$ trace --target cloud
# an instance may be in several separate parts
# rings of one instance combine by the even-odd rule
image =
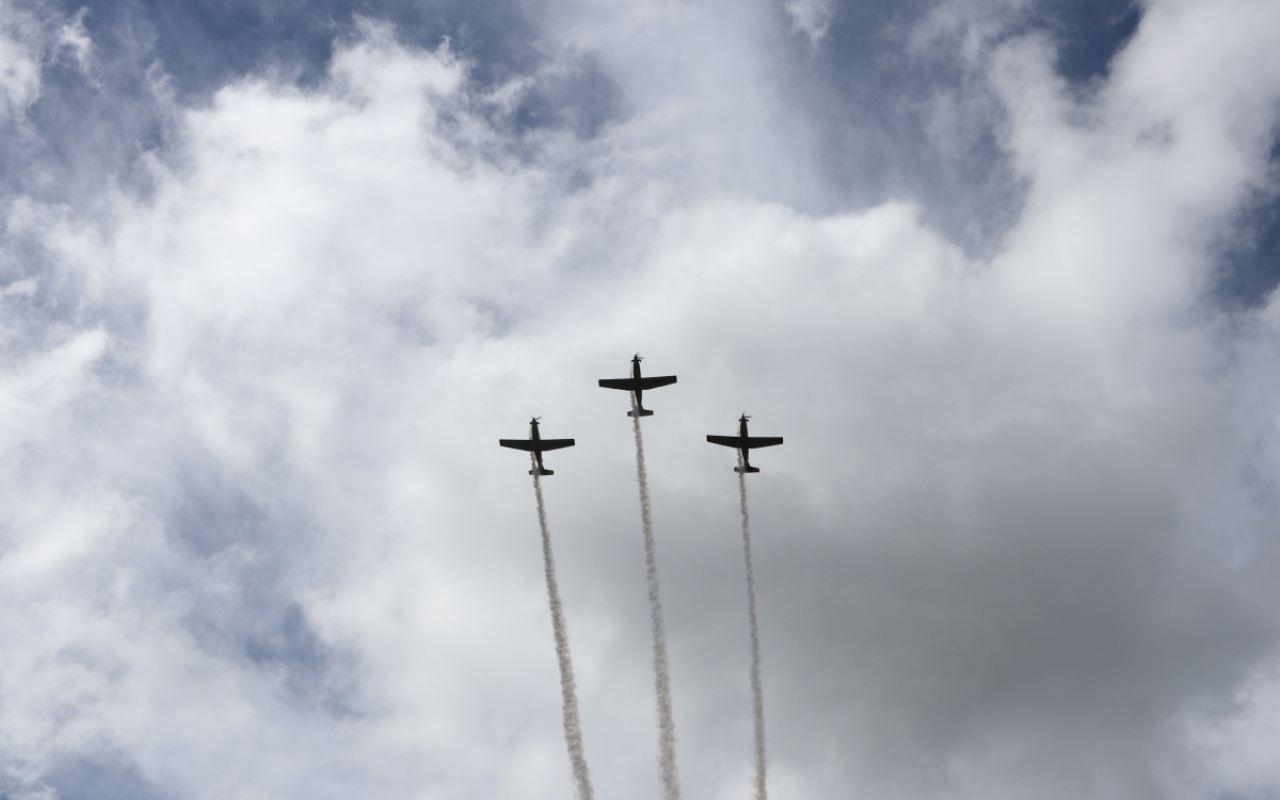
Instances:
[[[33,17],[7,4],[0,12],[0,115],[0,122],[7,122],[22,115],[30,104],[38,97],[40,90],[40,62],[43,45],[38,23]]]
[[[809,39],[811,45],[816,45],[825,36],[835,10],[835,4],[830,0],[789,0],[783,4],[784,9],[792,22],[794,30],[801,32]]]
[[[576,436],[578,447],[555,453],[546,495],[580,687],[586,752],[600,796],[643,797],[657,789],[643,566],[625,403],[593,381],[622,374],[633,351],[681,381],[645,400],[657,413],[645,423],[685,792],[720,797],[746,791],[751,764],[746,632],[732,455],[702,439],[752,412],[753,430],[788,441],[762,454],[750,487],[774,792],[809,798],[873,793],[917,797],[1219,796],[1268,788],[1264,741],[1274,722],[1276,524],[1275,304],[1229,318],[1208,300],[1218,238],[1257,191],[1274,132],[1280,65],[1268,40],[1276,12],[1265,3],[1154,2],[1102,82],[1083,94],[1057,74],[1052,43],[1036,34],[986,36],[964,57],[984,108],[955,111],[989,121],[1027,196],[991,258],[969,255],[908,198],[819,214],[783,200],[819,183],[813,150],[790,154],[797,176],[768,160],[791,140],[773,114],[804,106],[777,87],[735,98],[778,65],[759,49],[765,12],[752,6],[723,25],[728,40],[702,53],[711,7],[547,8],[548,19],[577,19],[551,46],[548,71],[587,61],[623,99],[603,124],[512,125],[533,79],[482,86],[457,52],[411,46],[387,24],[363,20],[339,42],[324,80],[308,89],[262,75],[233,80],[196,108],[162,96],[174,133],[139,157],[147,180],[120,184],[80,206],[24,198],[10,210],[6,257],[28,270],[3,289],[1,602],[14,611],[0,627],[0,760],[13,796],[92,796],[92,784],[154,797],[555,797],[569,789],[531,492],[522,461],[494,443],[540,413],[548,436]]]
[[[82,72],[89,72],[92,62],[94,46],[91,38],[84,24],[84,18],[87,13],[87,8],[83,8],[59,29],[56,39],[56,48],[68,51]]]

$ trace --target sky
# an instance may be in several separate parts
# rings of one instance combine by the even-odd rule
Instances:
[[[645,441],[684,797],[745,799],[753,772],[746,600],[733,452],[704,441],[751,413],[753,433],[787,440],[754,456],[749,491],[772,798],[1276,800],[1280,792],[1280,281],[1280,4],[1272,0],[418,0],[0,1],[0,798],[7,800],[345,799],[530,800],[572,797],[534,498],[523,454],[497,447],[540,414],[544,437],[576,437],[577,447],[548,454],[544,491],[578,686],[586,758],[601,800],[659,796],[648,607],[628,400],[595,381],[625,375],[632,355],[680,382],[646,395]]]

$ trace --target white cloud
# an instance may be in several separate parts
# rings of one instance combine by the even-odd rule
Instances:
[[[75,60],[81,71],[88,74],[92,63],[94,48],[94,44],[84,24],[84,18],[88,12],[88,8],[83,8],[59,29],[55,42],[56,48],[68,50]]]
[[[784,9],[791,19],[794,30],[802,32],[814,47],[825,36],[833,16],[835,8],[833,0],[786,0],[783,4]]]
[[[21,116],[40,94],[40,65],[43,47],[42,37],[36,19],[9,4],[0,6],[0,123]]]

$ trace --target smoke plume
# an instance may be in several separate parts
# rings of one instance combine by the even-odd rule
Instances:
[[[555,566],[540,479],[535,463],[533,481],[537,502],[537,512],[541,532],[547,588],[552,619],[556,653],[558,658],[561,680],[564,732],[578,800],[593,800],[593,793],[584,751],[575,681],[564,616],[555,573]]]
[[[642,524],[646,559],[648,594],[650,604],[653,639],[655,682],[659,741],[659,761],[663,800],[679,800],[680,794],[675,752],[675,728],[672,710],[665,637],[659,588],[643,440],[640,425],[639,405],[633,392],[632,397],[634,432]]]
[[[745,471],[740,469],[738,474],[743,537],[751,653],[750,679],[753,703],[754,749],[756,768],[754,783],[754,800],[767,800],[767,767],[764,725],[764,715],[760,669],[760,650],[756,609],[749,515],[745,478]],[[744,466],[744,460],[740,450],[738,458],[740,468]]]

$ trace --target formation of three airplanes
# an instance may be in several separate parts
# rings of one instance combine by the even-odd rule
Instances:
[[[635,403],[632,411],[626,412],[633,417],[650,416],[654,412],[644,408],[642,402],[643,391],[676,383],[677,376],[642,377],[640,363],[643,358],[637,353],[632,360],[631,377],[620,379],[599,379],[599,387],[622,390],[634,393]],[[737,436],[707,435],[707,442],[734,448],[740,452],[741,464],[733,469],[740,473],[755,473],[760,471],[749,464],[749,450],[783,444],[783,437],[753,437],[748,434],[748,416],[744,413],[739,420],[739,432]],[[528,439],[499,439],[499,445],[532,453],[537,466],[528,473],[537,476],[553,475],[554,471],[544,468],[542,458],[542,452],[569,447],[575,444],[575,439],[542,439],[539,432],[539,417],[533,417],[530,423],[530,435]]]

